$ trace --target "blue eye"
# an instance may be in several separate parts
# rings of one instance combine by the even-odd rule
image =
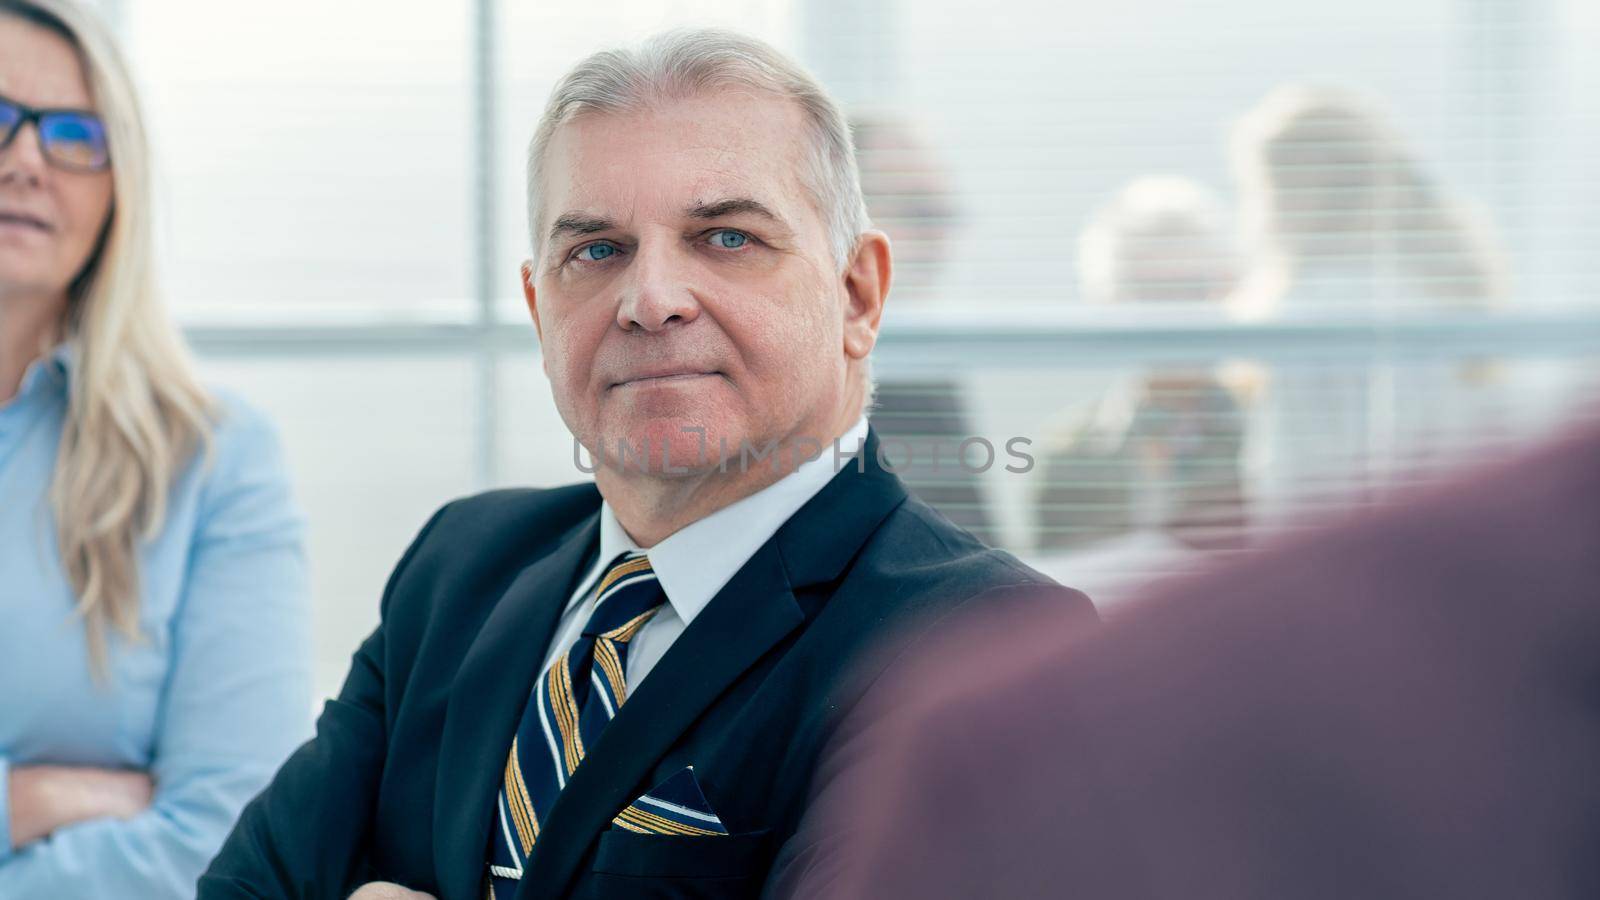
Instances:
[[[723,249],[737,249],[745,245],[749,239],[747,235],[737,231],[724,229],[713,233],[711,237],[713,245]]]
[[[616,248],[610,244],[602,243],[588,245],[578,250],[575,255],[576,259],[586,262],[597,262],[608,258],[616,252]]]

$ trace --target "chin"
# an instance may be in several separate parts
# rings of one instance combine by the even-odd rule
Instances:
[[[688,474],[717,468],[721,442],[725,442],[731,455],[738,459],[739,444],[745,435],[741,428],[729,428],[716,416],[680,413],[673,415],[629,416],[614,419],[598,428],[594,445],[584,442],[590,453],[607,468],[634,474]]]
[[[647,447],[649,471],[666,473],[670,470],[703,470],[716,467],[723,454],[722,445],[736,459],[741,442],[749,438],[748,422],[737,399],[721,385],[713,383],[705,385],[661,385],[642,389],[626,388],[601,399],[599,426],[608,460],[615,462],[624,444],[629,451],[628,471],[641,471],[640,451]]]
[[[66,290],[66,284],[47,277],[47,273],[39,271],[36,266],[30,265],[28,260],[18,260],[8,259],[4,246],[0,246],[0,298],[10,295],[54,295]]]
[[[658,460],[663,460],[675,470],[703,471],[716,467],[726,454],[737,457],[739,445],[746,437],[746,431],[720,415],[675,417],[651,420],[643,430],[652,437],[652,445],[656,450]]]

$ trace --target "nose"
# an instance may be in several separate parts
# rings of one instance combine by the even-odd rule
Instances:
[[[617,310],[617,324],[625,331],[658,332],[674,325],[685,325],[699,317],[700,306],[688,275],[691,263],[672,240],[652,241],[646,238],[636,247],[634,259],[621,286],[621,295]]]
[[[37,187],[45,176],[47,165],[39,138],[36,124],[27,121],[4,148],[0,148],[0,183],[7,184],[22,183]]]

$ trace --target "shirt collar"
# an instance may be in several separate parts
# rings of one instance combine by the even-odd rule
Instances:
[[[25,370],[16,396],[20,398],[43,389],[47,385],[64,386],[68,383],[71,371],[76,365],[78,357],[77,341],[67,340],[59,343],[48,353],[32,361]]]
[[[828,445],[817,458],[804,462],[778,481],[678,530],[646,552],[672,609],[687,626],[733,576],[780,527],[836,475],[834,446]],[[626,534],[608,502],[602,502],[600,522],[600,559],[603,566],[624,552],[642,549]],[[840,458],[862,451],[869,427],[865,414],[836,441]]]

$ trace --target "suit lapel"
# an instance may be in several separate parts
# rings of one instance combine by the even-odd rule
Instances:
[[[558,539],[554,551],[523,569],[500,598],[469,648],[452,685],[441,738],[433,822],[435,869],[444,898],[475,897],[483,872],[494,797],[514,733],[560,617],[598,537],[598,510]]]
[[[876,435],[869,431],[864,453],[864,472],[849,464],[781,528],[726,584],[677,640],[625,704],[565,787],[550,811],[516,895],[518,900],[563,896],[592,841],[632,799],[640,782],[706,709],[768,651],[805,622],[807,615],[795,598],[795,589],[835,579],[877,526],[906,495],[898,479],[876,465]]]

